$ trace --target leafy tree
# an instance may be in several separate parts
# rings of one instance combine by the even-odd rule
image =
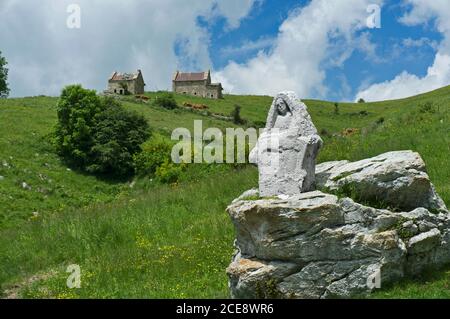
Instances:
[[[150,136],[149,127],[144,117],[135,112],[127,111],[117,102],[110,98],[106,98],[103,102],[105,105],[105,110],[96,116],[96,120],[95,131],[93,137],[93,146],[91,150],[90,162],[87,171],[99,174],[111,174],[117,176],[123,176],[131,174],[134,168],[133,156],[141,151],[140,145]]]
[[[175,99],[173,94],[168,92],[161,92],[154,101],[154,104],[159,107],[162,107],[168,109],[174,109],[178,107],[178,106]]]
[[[362,98],[361,97],[358,101],[358,103],[365,103],[365,100]]]
[[[131,173],[133,169],[133,156],[140,151],[140,146],[150,135],[148,125],[143,116],[123,109],[120,103],[111,98],[97,96],[95,91],[83,89],[79,84],[64,88],[57,105],[58,122],[55,132],[55,141],[57,152],[71,165],[93,174],[109,174],[115,176],[123,176]]]
[[[6,68],[7,62],[5,58],[1,56],[3,55],[2,54],[0,50],[0,98],[6,98],[9,94],[10,90],[9,90],[7,81],[8,75],[8,68]]]
[[[71,165],[82,169],[88,165],[90,152],[93,146],[93,138],[95,126],[95,116],[100,113],[105,109],[105,105],[93,90],[86,90],[80,85],[74,85],[64,88],[57,105],[58,122],[55,133],[57,152]]]

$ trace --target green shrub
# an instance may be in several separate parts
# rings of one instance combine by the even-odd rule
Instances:
[[[160,107],[162,107],[168,109],[175,109],[178,107],[175,99],[173,94],[168,92],[160,92],[154,101],[154,105]]]
[[[95,122],[95,116],[104,110],[105,104],[101,103],[101,99],[97,96],[95,91],[83,89],[80,84],[64,88],[57,104],[57,111],[58,121],[55,132],[55,144],[58,154],[64,158],[70,165],[82,169],[88,165],[90,152],[93,146],[93,138]]]
[[[176,183],[180,178],[186,166],[186,164],[175,164],[171,162],[167,161],[166,160],[163,164],[156,169],[156,174],[157,180],[161,182],[162,183]]]
[[[334,103],[334,113],[335,115],[339,115],[340,112],[339,107],[339,103]]]
[[[376,120],[376,124],[379,125],[383,124],[385,121],[384,117],[381,117]]]
[[[420,113],[435,113],[435,110],[434,103],[430,101],[424,103],[419,105],[419,109]]]
[[[150,141],[146,142],[142,147],[142,152],[134,156],[134,161],[135,171],[137,175],[142,176],[154,176],[158,167],[160,167],[163,163],[171,161],[171,154],[172,144],[168,141],[158,135],[153,137]]]
[[[111,98],[100,98],[95,91],[84,89],[79,85],[65,87],[57,104],[58,121],[55,132],[55,144],[58,154],[70,165],[90,173],[99,174],[108,174],[119,177],[133,173],[133,156],[140,151],[140,146],[150,135],[148,124],[142,115],[123,109],[120,103]]]
[[[105,110],[96,116],[96,123],[93,138],[93,145],[90,155],[90,161],[87,167],[88,172],[99,174],[109,174],[117,176],[131,175],[134,169],[133,156],[141,151],[140,145],[150,136],[149,128],[145,118],[137,113],[126,110],[117,102],[110,98],[106,98],[101,102],[105,103]]]
[[[246,122],[245,120],[241,118],[240,112],[241,110],[241,106],[235,104],[234,109],[231,114],[232,120],[233,118],[233,123],[237,125],[245,124]]]
[[[326,129],[322,129],[321,128],[320,133],[321,136],[332,137],[332,134]]]

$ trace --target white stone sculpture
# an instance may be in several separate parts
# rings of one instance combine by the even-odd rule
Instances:
[[[305,104],[292,92],[283,92],[276,96],[270,109],[265,130],[261,135],[256,146],[250,154],[250,162],[257,164],[259,172],[259,191],[261,196],[266,197],[284,195],[290,196],[314,190],[315,186],[315,163],[316,157],[323,143],[312,121]]]

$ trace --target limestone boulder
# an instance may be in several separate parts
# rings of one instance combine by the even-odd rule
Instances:
[[[362,201],[390,207],[400,210],[412,210],[419,207],[423,207],[434,212],[447,212],[447,207],[437,193],[427,173],[425,163],[418,153],[410,151],[390,152],[371,158],[355,162],[341,161],[324,163],[316,166],[316,182],[318,188],[343,193],[351,193]]]
[[[417,208],[408,212],[395,212],[361,205],[349,198],[343,198],[317,191],[292,196],[286,199],[243,197],[229,206],[227,210],[236,228],[235,255],[227,270],[232,298],[345,298],[366,296],[378,288],[377,284],[386,285],[406,276],[420,273],[426,267],[433,266],[437,267],[450,263],[450,213],[435,214],[424,208]]]

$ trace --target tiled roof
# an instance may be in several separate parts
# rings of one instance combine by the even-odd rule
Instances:
[[[176,77],[175,75],[174,81],[178,82],[189,81],[203,81],[207,79],[208,78],[208,74],[209,72],[189,73],[187,73],[177,72]]]
[[[114,72],[110,78],[110,81],[125,81],[134,80],[138,78],[140,71],[136,72],[138,73],[124,73]]]

